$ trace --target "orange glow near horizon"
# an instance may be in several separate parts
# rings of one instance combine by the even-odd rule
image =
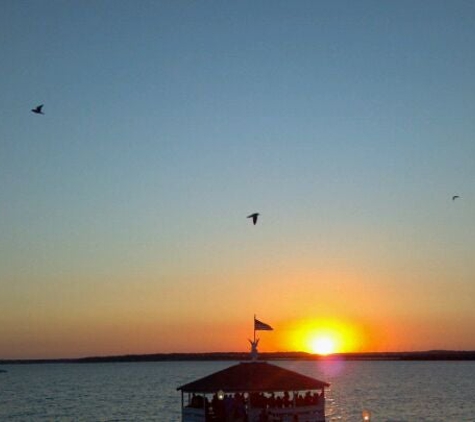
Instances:
[[[292,333],[290,341],[293,349],[321,355],[327,355],[335,353],[342,353],[353,352],[360,349],[363,341],[356,328],[349,323],[337,320],[322,319],[311,320],[295,323],[296,327],[292,329]]]

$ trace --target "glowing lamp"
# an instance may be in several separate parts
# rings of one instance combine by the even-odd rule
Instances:
[[[224,398],[224,392],[223,390],[219,390],[217,393],[217,396],[219,400],[223,400]]]
[[[363,410],[362,414],[363,420],[365,422],[370,422],[371,416],[371,412],[368,410]]]

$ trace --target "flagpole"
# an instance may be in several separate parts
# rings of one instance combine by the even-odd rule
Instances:
[[[255,344],[256,338],[256,333],[255,326],[256,314],[254,314],[253,328],[254,330],[254,336],[253,338]]]

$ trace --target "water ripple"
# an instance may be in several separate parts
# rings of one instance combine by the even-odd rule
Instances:
[[[5,422],[130,422],[180,422],[181,397],[176,387],[233,364],[229,362],[157,362],[150,363],[16,365],[4,366],[9,371],[0,377],[0,421]],[[326,404],[327,422],[359,422],[363,409],[371,409],[373,422],[475,422],[475,362],[279,362],[281,366],[330,382],[332,387],[326,390]]]

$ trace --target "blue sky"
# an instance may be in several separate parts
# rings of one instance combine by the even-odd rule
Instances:
[[[434,291],[433,303],[424,315],[460,312],[464,319],[475,318],[467,300],[474,292],[474,250],[475,108],[475,4],[467,1],[336,1],[256,2],[4,1],[0,18],[1,89],[0,160],[0,281],[3,292],[0,307],[10,307],[2,323],[9,327],[65,302],[79,315],[97,289],[107,295],[114,284],[160,297],[162,290],[173,289],[170,301],[178,303],[187,292],[197,293],[221,282],[236,294],[250,290],[272,271],[335,271],[382,274],[363,288],[371,292],[379,282],[390,290],[415,285],[414,315],[426,290]],[[300,312],[272,313],[273,302],[255,298],[247,306],[236,306],[236,314],[262,306],[276,319],[285,319]],[[177,307],[163,311],[163,321],[177,321],[199,309],[186,311]],[[263,213],[259,225],[251,228],[245,216],[256,211]],[[45,116],[34,115],[28,110],[44,102]],[[450,309],[445,303],[453,282],[457,287]],[[281,280],[278,289],[293,289],[296,284]],[[117,310],[127,300],[117,295]]]

